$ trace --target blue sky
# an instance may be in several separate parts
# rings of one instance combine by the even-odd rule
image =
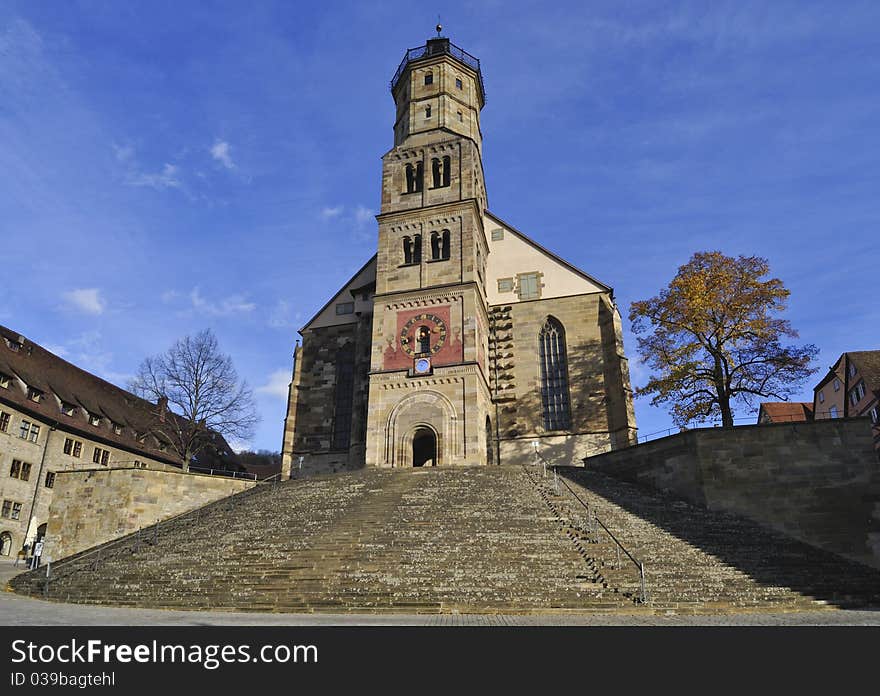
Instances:
[[[145,356],[165,350],[176,338],[209,326],[256,392],[263,421],[251,446],[279,450],[295,332],[373,252],[375,245],[381,157],[392,145],[393,104],[387,86],[406,48],[422,45],[436,22],[436,10],[405,3],[6,1],[0,7],[0,234],[5,260],[0,322],[121,386]],[[443,2],[444,35],[481,59],[488,97],[482,120],[489,205],[493,212],[614,288],[625,319],[631,301],[655,295],[696,250],[763,255],[792,292],[788,316],[805,341],[818,344],[823,372],[842,351],[880,348],[877,278],[880,207],[880,4],[873,2],[473,2]],[[638,400],[637,415],[643,435],[670,426],[667,414]],[[646,380],[629,332],[625,341],[636,385]]]

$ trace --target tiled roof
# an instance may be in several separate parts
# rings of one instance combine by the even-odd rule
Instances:
[[[880,390],[880,350],[873,350],[871,351],[855,351],[847,353],[851,360],[856,366],[868,389],[874,391]]]
[[[130,451],[177,466],[181,464],[171,448],[162,452],[151,436],[142,443],[138,439],[154,429],[158,410],[157,406],[70,363],[4,326],[0,328],[0,373],[20,380],[27,386],[23,387],[13,378],[7,388],[0,388],[0,403],[4,402],[49,422],[57,422],[59,429],[78,433],[84,437],[103,441]],[[38,403],[28,398],[27,387],[35,388],[43,393]],[[71,416],[62,412],[62,401],[75,407]],[[89,422],[89,414],[102,418],[96,427]],[[114,424],[121,426],[121,433],[114,432]],[[221,439],[221,449],[228,449],[228,445]],[[175,418],[174,414],[169,412],[168,417]]]
[[[808,421],[813,419],[813,404],[809,402],[765,402],[760,405],[761,411],[769,417],[771,422],[795,422]]]

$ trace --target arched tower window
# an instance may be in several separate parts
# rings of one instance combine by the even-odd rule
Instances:
[[[432,260],[448,260],[450,257],[450,234],[449,230],[443,230],[440,232],[431,232],[431,256]]]
[[[420,192],[422,189],[422,178],[423,166],[421,162],[414,163],[416,164],[409,163],[405,165],[406,183],[406,192],[409,193]]]
[[[548,315],[539,335],[539,355],[544,429],[549,430],[562,430],[570,428],[570,406],[568,380],[567,360],[564,329],[559,321]]]
[[[351,437],[354,382],[354,348],[349,344],[337,351],[336,364],[335,404],[332,437],[332,448],[337,449],[349,448]]]
[[[432,182],[434,188],[447,187],[450,185],[451,175],[451,156],[445,156],[441,158],[432,158]]]
[[[412,241],[409,236],[403,236],[403,244],[404,264],[411,264],[413,256],[413,250]]]
[[[442,162],[443,162],[442,173],[442,186],[446,187],[450,186],[451,159],[450,156],[444,156]]]
[[[416,234],[413,238],[412,259],[412,263],[417,264],[421,262],[422,250],[422,234]]]
[[[418,331],[417,335],[418,345],[418,353],[427,354],[431,351],[430,343],[431,331],[429,327],[425,326],[421,326]]]

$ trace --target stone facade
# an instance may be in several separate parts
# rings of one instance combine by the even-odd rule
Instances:
[[[482,465],[533,459],[537,440],[543,456],[557,464],[633,442],[636,434],[632,397],[618,313],[611,288],[568,264],[487,210],[479,116],[485,101],[479,61],[439,37],[421,49],[408,52],[391,84],[396,110],[393,148],[383,157],[377,255],[301,330],[304,345],[297,349],[283,444],[283,476],[365,467],[389,467]],[[539,343],[548,320],[557,328],[553,346]],[[340,361],[350,360],[345,345],[356,351],[354,380]],[[549,418],[550,399],[564,417]],[[340,437],[340,423],[349,429],[349,437]]]
[[[257,484],[253,481],[185,473],[179,470],[160,471],[136,468],[91,469],[58,473],[55,497],[50,513],[44,556],[57,560],[132,532],[178,514],[192,510],[224,497],[247,490]]]
[[[874,453],[869,418],[847,418],[808,422],[697,429],[584,460],[586,468],[635,483],[670,492],[702,507],[741,515],[800,540],[880,569],[880,465]]]

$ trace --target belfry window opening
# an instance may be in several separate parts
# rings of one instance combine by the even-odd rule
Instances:
[[[432,172],[433,188],[447,187],[450,185],[451,161],[450,155],[442,158],[432,158]]]
[[[410,265],[419,264],[421,261],[421,250],[422,238],[420,234],[417,234],[412,237],[408,236],[403,236],[403,245],[404,265]]]
[[[413,193],[422,191],[423,169],[422,161],[414,164],[406,164],[405,168],[406,184],[406,193]]]
[[[440,232],[432,232],[431,237],[431,256],[432,260],[448,260],[450,257],[450,230],[443,230]]]

